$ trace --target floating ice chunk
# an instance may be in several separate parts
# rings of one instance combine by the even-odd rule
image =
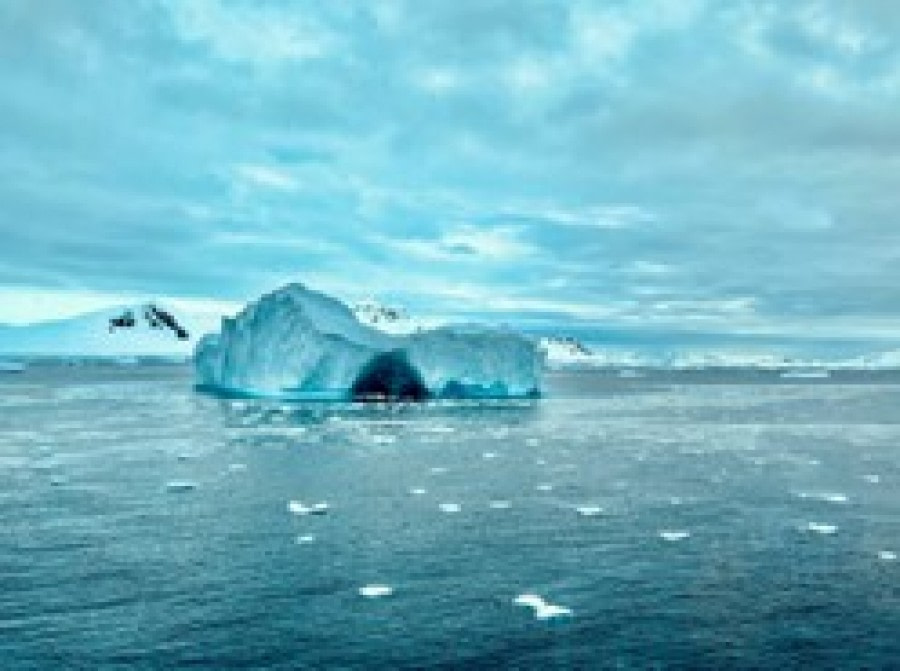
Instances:
[[[439,474],[443,474],[447,472],[447,468],[445,467],[441,467],[437,466],[439,467],[432,467],[430,470],[431,473],[436,475]]]
[[[319,502],[308,506],[302,502],[297,500],[290,500],[287,505],[288,511],[296,515],[321,515],[327,513],[330,505],[325,502]]]
[[[674,496],[669,498],[669,503],[672,505],[680,505],[683,503],[683,499],[680,497]]]
[[[490,460],[495,459],[498,455],[494,452],[488,451],[483,453],[482,457],[486,460]]]
[[[535,447],[539,445],[540,443],[539,439],[535,438],[529,438],[525,440],[525,444],[530,447]]]
[[[690,536],[690,532],[682,530],[665,530],[659,532],[659,536],[664,540],[671,542],[675,542],[683,540]]]
[[[894,561],[898,558],[896,552],[883,550],[878,552],[879,559],[886,561]]]
[[[811,499],[831,503],[843,504],[848,502],[849,500],[848,496],[842,493],[816,492],[798,492],[797,497],[804,499]]]
[[[198,486],[195,482],[187,480],[174,480],[166,483],[166,490],[169,492],[187,492],[195,489]]]
[[[834,525],[814,522],[810,522],[800,528],[802,531],[806,531],[823,535],[833,535],[838,531],[838,527]]]
[[[538,491],[544,492],[548,492],[553,490],[553,484],[543,483],[542,484],[538,484],[535,489]]]
[[[549,603],[540,596],[535,594],[528,593],[517,596],[513,601],[514,605],[528,607],[533,609],[535,618],[541,620],[572,616],[573,614],[572,610],[566,607]]]
[[[242,463],[233,463],[229,465],[228,470],[231,472],[238,472],[246,470],[246,465]]]
[[[504,500],[493,500],[488,504],[491,509],[498,509],[496,510],[505,509],[509,509],[511,506],[511,502]]]
[[[867,474],[863,476],[866,481],[872,484],[876,484],[880,482],[880,476],[876,474]]]
[[[296,537],[296,544],[312,544],[315,540],[315,536],[310,534],[300,535]]]
[[[288,502],[287,507],[288,511],[294,514],[299,515],[305,515],[309,514],[310,510],[306,505],[299,501],[293,500]]]
[[[372,442],[376,444],[392,444],[396,442],[396,437],[389,435],[372,435],[371,438]]]
[[[423,488],[411,488],[409,491],[410,494],[419,496],[427,493],[427,490]]]
[[[461,505],[456,503],[440,503],[439,508],[442,512],[449,513],[457,513],[461,511]]]
[[[535,463],[540,466],[544,466],[547,463],[545,459],[539,458],[538,460],[537,458]]]
[[[377,598],[389,596],[393,594],[394,589],[390,586],[382,584],[370,584],[359,588],[358,593],[365,598]]]
[[[588,517],[595,516],[602,514],[603,510],[600,506],[592,505],[587,505],[583,506],[576,507],[576,511],[579,515]]]

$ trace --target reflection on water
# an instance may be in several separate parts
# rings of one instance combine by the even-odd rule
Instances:
[[[5,528],[0,547],[3,582],[0,604],[4,668],[147,668],[247,666],[273,668],[418,668],[444,665],[475,668],[889,668],[900,656],[900,593],[897,589],[900,518],[899,388],[891,379],[789,383],[745,377],[557,375],[550,379],[548,397],[538,400],[396,404],[286,403],[212,398],[192,391],[188,371],[179,367],[55,370],[47,365],[0,381],[0,496]]]

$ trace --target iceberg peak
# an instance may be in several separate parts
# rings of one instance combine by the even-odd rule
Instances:
[[[250,303],[236,317],[223,319],[220,332],[205,336],[198,342],[194,357],[198,388],[239,395],[337,399],[400,399],[419,400],[431,397],[500,397],[538,395],[543,355],[533,342],[511,331],[469,326],[456,328],[449,326],[402,335],[385,333],[360,322],[352,310],[338,299],[293,282]]]

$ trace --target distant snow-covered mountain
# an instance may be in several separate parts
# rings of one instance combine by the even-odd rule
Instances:
[[[163,326],[153,328],[142,316],[145,306],[139,305],[99,310],[69,318],[26,325],[0,325],[0,355],[97,356],[190,356],[197,339],[204,334],[218,328],[221,315],[209,312],[189,312],[160,306],[175,317],[188,333],[187,339],[179,339],[173,331]],[[130,311],[138,317],[133,326],[110,329],[110,321]]]
[[[592,365],[594,353],[586,346],[577,339],[570,337],[544,337],[539,340],[539,346],[546,354],[547,362],[551,367],[577,365]]]
[[[373,300],[369,300],[353,305],[352,310],[359,322],[381,331],[396,335],[402,335],[439,326],[442,322],[435,320],[428,320],[411,317],[403,308],[387,306]]]

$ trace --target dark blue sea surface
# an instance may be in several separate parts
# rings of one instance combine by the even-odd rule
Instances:
[[[190,371],[182,366],[62,366],[46,362],[0,378],[0,669],[411,669],[415,668],[522,669],[900,669],[900,402],[900,375],[861,373],[803,382],[754,372],[656,373],[625,379],[606,373],[550,374],[545,397],[538,400],[430,403],[415,405],[290,404],[214,398],[192,390]],[[561,607],[553,614],[513,601],[527,593]],[[365,586],[386,586],[390,594],[364,597]]]

